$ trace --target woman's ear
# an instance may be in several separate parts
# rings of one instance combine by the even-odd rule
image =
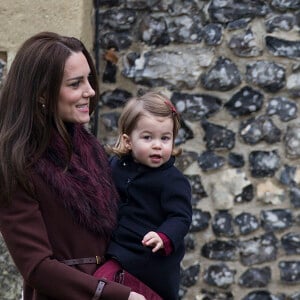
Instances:
[[[46,101],[44,97],[40,97],[38,102],[41,104],[42,108],[45,108],[46,106]]]
[[[126,134],[122,134],[122,141],[126,149],[131,150],[131,144],[130,137]]]

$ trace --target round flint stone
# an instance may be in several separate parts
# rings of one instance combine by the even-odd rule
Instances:
[[[295,260],[291,261],[280,261],[278,265],[280,270],[280,277],[281,281],[285,282],[294,283],[299,283],[300,281],[300,261],[296,261]]]
[[[286,300],[286,298],[284,294],[275,295],[273,294],[268,291],[261,290],[259,291],[255,291],[251,292],[245,296],[242,300]]]
[[[263,104],[263,98],[264,98],[263,94],[249,86],[246,86],[232,96],[232,98],[227,102],[226,102],[224,106],[233,117],[243,116],[246,115],[250,115],[250,114],[260,110],[262,108]]]
[[[278,169],[280,165],[280,157],[276,149],[272,151],[252,151],[249,155],[249,159],[251,175],[258,178],[261,177],[272,177]]]
[[[274,233],[270,232],[259,237],[255,237],[246,241],[241,241],[239,247],[240,245],[240,260],[243,265],[248,266],[256,264],[263,263],[276,260],[277,256],[277,250],[278,246],[277,245],[278,241]]]
[[[233,148],[235,144],[235,134],[233,131],[229,130],[225,127],[205,121],[203,121],[202,124],[202,128],[204,129],[205,133],[203,140],[206,141],[206,145],[207,149],[212,150],[216,150],[227,149],[229,150]]]
[[[262,268],[250,268],[243,273],[239,279],[239,284],[244,287],[251,288],[256,288],[263,287],[267,286],[271,279],[271,268],[269,267],[264,267]]]
[[[253,215],[249,213],[242,213],[238,215],[237,215],[234,220],[235,224],[239,226],[239,228],[240,234],[245,235],[253,232],[259,228],[260,226],[260,224],[257,218]]]
[[[234,281],[234,277],[236,273],[236,271],[231,269],[225,264],[224,263],[220,263],[220,264],[211,265],[205,270],[204,275],[204,281],[210,285],[215,286],[222,288],[228,288]]]
[[[219,57],[216,63],[208,72],[201,75],[201,83],[207,90],[226,91],[230,90],[240,85],[241,81],[241,75],[237,67],[230,59],[223,57]]]
[[[226,160],[224,157],[217,155],[212,151],[205,151],[199,156],[198,161],[198,163],[200,167],[203,171],[207,171],[219,169],[220,168],[225,164]]]
[[[236,168],[240,168],[244,166],[245,165],[245,161],[243,155],[238,153],[230,152],[228,156],[228,164],[233,167]]]
[[[233,221],[232,215],[225,211],[224,211],[217,213],[214,217],[212,224],[212,229],[216,236],[224,236],[229,237],[234,236]]]
[[[202,250],[201,248],[201,253],[204,257],[215,260],[228,261],[233,261],[237,260],[238,250],[237,244],[234,240],[224,241],[218,240],[214,240],[203,245]]]
[[[300,187],[296,186],[292,186],[294,187],[291,187],[289,191],[289,195],[292,206],[296,208],[300,208]]]
[[[181,275],[180,284],[185,287],[189,287],[195,285],[198,279],[200,271],[200,264],[194,264],[196,265],[189,266],[189,267],[185,269],[181,269]]]
[[[282,246],[286,253],[286,254],[291,255],[296,254],[300,254],[300,233],[292,232],[290,232],[282,236],[281,240]]]
[[[281,130],[275,125],[270,117],[266,116],[260,116],[256,118],[251,118],[247,120],[241,122],[239,130],[240,135],[245,143],[253,145],[258,143],[264,141],[269,144],[272,144],[281,141]]]
[[[200,209],[193,209],[192,222],[190,229],[190,232],[196,232],[201,231],[205,229],[209,226],[209,222],[211,218],[211,216],[209,212],[204,212]]]
[[[290,209],[275,209],[271,210],[262,210],[261,213],[261,222],[262,226],[266,231],[270,231],[283,230],[288,228],[292,226],[293,224],[293,218],[292,213]]]

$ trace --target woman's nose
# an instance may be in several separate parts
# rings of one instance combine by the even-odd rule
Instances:
[[[91,83],[88,83],[87,88],[83,93],[83,97],[88,98],[95,96],[95,91],[90,84]]]

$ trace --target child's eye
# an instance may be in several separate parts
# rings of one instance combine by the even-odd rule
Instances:
[[[163,136],[162,139],[163,141],[167,141],[171,139],[170,138],[169,136]]]
[[[151,139],[150,135],[144,135],[143,138],[145,140],[150,140]]]

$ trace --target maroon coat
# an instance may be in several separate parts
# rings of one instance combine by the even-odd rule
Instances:
[[[61,141],[55,134],[50,147],[32,171],[30,176],[34,187],[34,195],[30,195],[21,188],[15,192],[10,207],[0,208],[0,229],[12,257],[24,280],[24,300],[90,300],[94,296],[99,280],[91,275],[99,266],[94,263],[69,266],[60,261],[64,260],[100,256],[105,254],[108,241],[114,222],[114,193],[107,190],[105,183],[111,189],[105,153],[96,140],[82,128],[76,126],[73,135],[73,145],[76,150],[72,158],[68,171],[64,172],[60,155],[63,148]],[[113,282],[107,282],[104,287],[101,299],[105,300],[128,300],[130,289]],[[108,202],[101,201],[101,197],[110,197]]]

